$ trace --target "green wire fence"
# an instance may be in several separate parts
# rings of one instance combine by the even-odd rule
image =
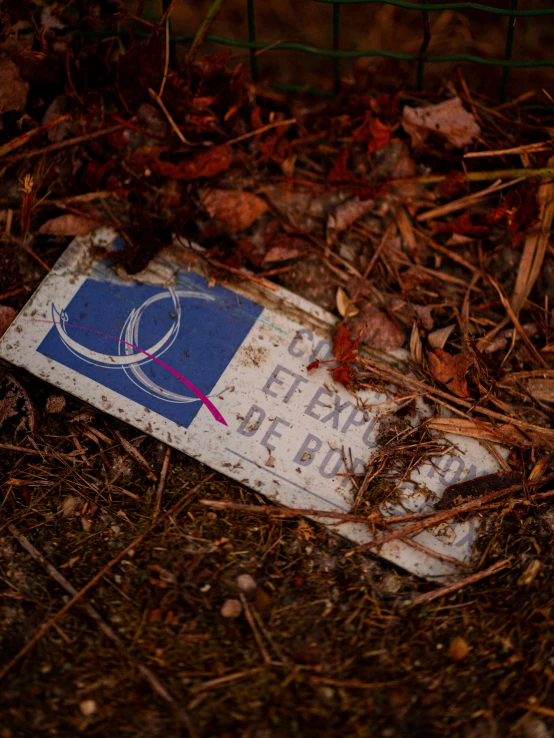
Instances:
[[[290,50],[333,60],[333,92],[338,95],[341,85],[341,61],[374,57],[387,58],[414,63],[417,89],[423,90],[425,65],[444,62],[459,63],[467,62],[503,69],[501,96],[505,100],[511,68],[554,67],[554,47],[552,53],[552,58],[536,60],[512,59],[516,19],[550,17],[554,24],[554,8],[527,9],[518,7],[518,0],[506,0],[507,8],[500,8],[473,2],[434,2],[427,0],[420,2],[409,2],[405,0],[303,0],[309,2],[332,5],[332,31],[330,48],[322,48],[291,41],[281,41],[274,43],[264,43],[257,40],[256,7],[266,0],[245,0],[247,9],[248,31],[248,40],[235,39],[216,35],[206,35],[204,40],[225,46],[249,50],[251,71],[254,81],[259,80],[258,55],[265,50],[286,52]],[[421,45],[417,54],[413,54],[381,49],[341,50],[341,7],[348,5],[367,5],[371,4],[389,5],[414,13],[414,22],[420,15],[422,31]],[[448,10],[463,10],[480,11],[486,16],[508,17],[508,23],[503,58],[492,58],[471,54],[451,54],[435,55],[427,53],[432,38],[430,14]],[[191,42],[195,37],[171,36],[171,40],[177,42]],[[300,85],[286,88],[292,91],[306,91],[305,87]],[[170,0],[163,0],[164,8],[169,9]],[[325,90],[313,90],[308,91],[325,94]],[[220,5],[221,1],[213,4]]]

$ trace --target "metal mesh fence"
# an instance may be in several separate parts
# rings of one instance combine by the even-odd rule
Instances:
[[[324,48],[284,39],[273,43],[259,41],[256,20],[256,10],[266,0],[245,0],[247,8],[248,38],[241,39],[208,34],[204,40],[223,46],[249,50],[252,76],[256,82],[259,78],[258,56],[265,51],[296,52],[333,60],[333,93],[338,93],[341,85],[342,64],[346,61],[375,57],[393,59],[414,64],[414,86],[420,90],[424,89],[425,70],[428,65],[443,63],[466,63],[502,68],[501,98],[505,98],[511,69],[518,68],[554,67],[554,47],[550,58],[536,59],[513,58],[514,30],[517,19],[535,19],[535,22],[548,21],[554,25],[554,7],[527,8],[517,0],[506,0],[506,8],[472,2],[434,2],[427,0],[420,2],[410,2],[406,0],[298,0],[301,2],[332,6],[332,26],[329,30],[329,48]],[[413,29],[420,29],[421,44],[417,53],[409,53],[381,48],[367,48],[356,50],[341,49],[341,11],[344,6],[387,5],[402,9],[413,16]],[[478,11],[486,24],[493,18],[503,17],[508,19],[503,54],[493,58],[475,54],[429,54],[428,50],[432,39],[431,26],[432,15],[443,11]],[[172,36],[172,40],[178,42],[191,42],[194,36]],[[301,82],[296,86],[288,86],[289,90],[307,90]],[[313,88],[308,91],[324,94],[329,91]],[[540,2],[541,7],[551,3]],[[168,0],[164,0],[164,5],[169,6]],[[215,1],[214,6],[222,4]]]

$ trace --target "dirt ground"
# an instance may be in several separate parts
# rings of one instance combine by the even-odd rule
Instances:
[[[163,28],[130,19],[122,3],[85,3],[43,7],[24,3],[1,10],[4,24],[0,69],[0,321],[9,324],[74,236],[108,223],[127,241],[119,266],[133,276],[178,231],[206,248],[206,269],[219,283],[248,277],[272,279],[335,312],[352,337],[374,349],[406,347],[414,375],[440,415],[441,402],[459,411],[454,419],[466,434],[508,449],[506,467],[523,481],[509,495],[483,507],[473,573],[507,560],[498,573],[426,602],[409,601],[436,588],[364,551],[348,557],[353,545],[298,514],[283,518],[262,496],[3,362],[0,377],[0,738],[51,736],[270,738],[332,736],[487,738],[548,738],[554,731],[553,471],[554,249],[550,235],[553,166],[554,82],[544,71],[536,85],[516,74],[512,92],[525,99],[501,104],[493,76],[480,92],[464,72],[446,69],[433,91],[416,95],[402,75],[377,93],[357,86],[354,72],[338,101],[283,96],[262,83],[253,85],[239,58],[203,53],[201,43],[187,61],[167,57]],[[406,121],[404,108],[433,105],[458,95],[479,134],[443,123],[417,138]],[[390,479],[416,462],[397,424],[383,440],[382,479]],[[343,380],[363,387],[392,381],[361,353]],[[175,5],[175,32],[196,31],[208,2],[193,15]],[[371,518],[381,500],[378,480],[368,486],[356,512]],[[232,2],[217,19],[214,33],[245,21]],[[543,24],[532,38],[535,55],[546,55],[553,24]],[[133,38],[134,23],[155,34],[149,43]],[[209,508],[204,499],[229,502],[228,510]],[[290,68],[281,68],[278,81],[291,82]],[[482,193],[498,179],[509,187]],[[220,208],[205,193],[218,190]],[[430,431],[424,429],[417,441],[429,443]],[[401,399],[414,393],[400,382]],[[479,150],[489,158],[462,158]],[[469,136],[460,146],[447,137]]]

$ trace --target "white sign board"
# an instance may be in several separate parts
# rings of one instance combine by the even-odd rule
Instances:
[[[72,243],[0,342],[0,356],[37,376],[284,505],[321,511],[350,512],[354,492],[349,472],[361,474],[377,446],[379,416],[394,409],[389,396],[365,391],[354,395],[333,381],[325,365],[309,373],[306,368],[314,359],[331,359],[331,338],[336,317],[280,287],[276,291],[248,282],[232,287],[211,284],[186,261],[184,250],[177,245],[161,254],[136,278],[120,277],[110,261],[92,257],[92,246],[119,246],[112,231],[102,230]],[[401,488],[404,510],[426,510],[429,503],[417,487],[421,485],[440,496],[447,485],[499,470],[498,462],[476,440],[451,436],[459,450],[420,467]],[[376,553],[414,573],[442,582],[458,575],[458,568],[398,539],[382,546]],[[462,561],[469,560],[476,532],[473,522],[443,524],[440,530],[424,531],[414,539],[429,549]],[[330,519],[335,531],[358,544],[371,540],[371,532],[365,524],[340,523]]]

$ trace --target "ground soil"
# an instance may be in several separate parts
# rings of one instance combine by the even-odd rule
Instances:
[[[419,736],[545,738],[554,728],[554,607],[552,534],[554,514],[548,498],[510,497],[504,505],[483,512],[476,570],[508,557],[511,567],[450,595],[408,609],[405,601],[434,587],[365,552],[346,557],[353,546],[323,527],[300,516],[282,519],[268,513],[209,509],[200,499],[264,506],[263,497],[173,450],[161,500],[162,513],[186,498],[176,513],[166,517],[99,580],[86,599],[119,636],[118,647],[83,606],[85,597],[38,637],[71,596],[21,544],[26,539],[78,590],[153,524],[158,486],[144,466],[161,474],[167,447],[4,363],[1,376],[0,517],[0,738],[35,736],[205,736],[209,738],[272,738],[351,735],[396,738]],[[20,11],[6,10],[7,24],[38,22],[30,43],[4,39],[3,56],[14,59],[29,96],[3,113],[0,205],[4,232],[0,245],[0,303],[19,311],[73,237],[75,224],[44,231],[44,223],[69,214],[114,226],[128,241],[121,267],[136,274],[175,231],[194,237],[208,249],[212,277],[223,282],[247,270],[285,285],[339,314],[337,287],[362,305],[378,303],[381,317],[402,334],[421,378],[457,398],[420,357],[432,354],[431,331],[456,323],[448,350],[472,365],[459,379],[473,402],[532,424],[534,435],[510,436],[508,465],[526,476],[552,473],[551,400],[538,400],[525,388],[511,394],[501,383],[507,375],[539,367],[533,348],[552,372],[554,252],[551,242],[521,313],[528,343],[513,329],[490,355],[475,350],[476,341],[505,318],[505,306],[483,274],[495,275],[506,294],[512,295],[526,236],[538,224],[537,192],[547,179],[527,177],[511,200],[500,195],[467,211],[467,220],[438,216],[439,229],[419,235],[416,214],[468,194],[489,184],[464,182],[462,153],[434,136],[418,151],[400,126],[401,107],[424,99],[399,83],[379,98],[349,84],[340,100],[323,104],[253,86],[236,60],[204,55],[166,76],[165,101],[188,143],[182,143],[145,89],[160,89],[166,57],[162,23],[150,45],[93,36],[96,20],[123,11],[116,3],[88,3],[91,38],[75,35],[68,9],[54,9],[66,33],[22,2]],[[423,101],[432,104],[455,91],[479,117],[483,134],[472,146],[498,150],[546,141],[545,149],[479,163],[479,169],[544,168],[549,164],[554,113],[501,105],[491,88],[477,96],[457,71]],[[271,203],[261,221],[236,231],[206,214],[202,191],[206,185],[255,193]],[[374,209],[349,225],[340,244],[325,241],[326,215],[352,196],[378,201]],[[224,146],[242,136],[227,168],[215,173],[197,156],[206,143]],[[309,185],[309,203],[286,207],[266,190],[288,178],[300,189]],[[390,223],[397,227],[397,241],[362,286],[351,270],[364,273]],[[67,113],[72,127],[63,135],[50,137],[45,114],[58,100],[52,119]],[[394,174],[379,150],[403,146],[405,171]],[[263,136],[251,132],[295,116],[299,128],[276,127]],[[358,132],[365,118],[381,122],[365,138]],[[285,257],[267,264],[264,255],[278,244]],[[534,99],[549,106],[552,85],[542,94],[542,81]],[[156,693],[140,665],[150,668],[161,686]],[[224,617],[227,600],[238,601],[237,617]],[[93,138],[89,133],[120,124],[124,129]],[[15,664],[9,662],[34,638],[37,643]],[[443,175],[447,182],[426,184],[428,174]],[[176,22],[193,22],[178,5]],[[440,255],[427,244],[431,236],[443,250]],[[323,217],[312,212],[312,199],[322,206]],[[369,495],[359,513],[374,509]],[[85,139],[65,148],[64,141],[80,136]],[[415,178],[389,187],[388,179]]]

